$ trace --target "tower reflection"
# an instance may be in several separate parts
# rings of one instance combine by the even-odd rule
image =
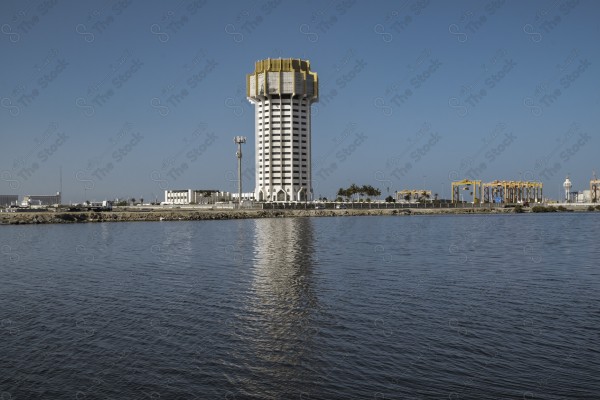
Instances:
[[[247,379],[239,389],[250,393],[260,393],[266,398],[277,393],[281,394],[291,390],[290,382],[314,382],[313,362],[316,357],[314,341],[317,335],[318,302],[314,287],[313,276],[315,262],[313,221],[309,218],[285,218],[283,219],[258,219],[254,221],[254,235],[255,241],[251,290],[244,316],[240,316],[243,326],[243,339],[248,341],[246,350],[255,353],[250,357],[257,363],[252,366],[254,379]]]

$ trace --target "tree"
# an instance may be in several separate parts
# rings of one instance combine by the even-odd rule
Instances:
[[[395,202],[394,198],[390,195],[386,197],[385,201],[388,203],[390,203]]]
[[[352,183],[348,189],[348,193],[349,197],[353,197],[355,194],[359,193],[360,189],[357,185],[353,183],[353,185]]]

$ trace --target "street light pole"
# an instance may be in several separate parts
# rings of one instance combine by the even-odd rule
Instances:
[[[241,209],[242,193],[242,181],[241,170],[242,152],[241,145],[246,143],[246,137],[242,136],[234,136],[234,141],[237,145],[236,158],[237,156],[238,162],[238,209]]]

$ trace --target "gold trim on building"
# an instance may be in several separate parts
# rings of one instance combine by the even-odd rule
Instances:
[[[268,73],[277,73],[279,78],[278,81],[278,94],[283,93],[282,82],[282,72],[297,72],[302,74],[303,78],[303,94],[307,96],[307,74],[312,76],[313,93],[311,96],[317,101],[319,93],[318,84],[318,75],[310,70],[310,61],[292,58],[282,59],[273,59],[269,58],[262,60],[256,61],[255,66],[255,70],[252,74],[247,74],[246,81],[247,85],[247,97],[252,97],[261,92],[258,86],[258,75],[264,73],[264,95],[268,94]],[[250,87],[250,79],[254,79],[254,83],[255,93],[251,94]],[[295,92],[295,75],[293,81],[293,92]]]

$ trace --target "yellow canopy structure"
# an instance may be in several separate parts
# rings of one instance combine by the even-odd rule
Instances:
[[[470,190],[470,195],[473,195],[473,204],[479,204],[481,200],[482,190],[482,184],[481,180],[475,180],[466,179],[459,181],[455,181],[451,183],[452,189],[452,202],[456,204],[461,201],[460,191],[461,187],[464,190]],[[471,191],[471,186],[473,187]]]

